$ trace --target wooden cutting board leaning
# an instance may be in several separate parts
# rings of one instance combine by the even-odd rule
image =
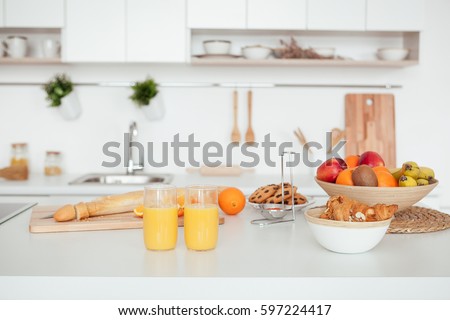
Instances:
[[[391,94],[347,94],[345,100],[345,117],[346,155],[359,154],[369,150],[378,152],[384,160],[387,167],[396,167],[396,148],[395,125],[395,107],[394,96]]]
[[[138,229],[143,227],[143,219],[137,216],[132,212],[128,212],[94,217],[90,217],[84,220],[73,220],[62,222],[58,222],[51,218],[47,218],[60,208],[59,206],[37,206],[33,208],[29,225],[29,232],[34,233],[65,232],[80,231],[110,230],[131,229]],[[178,217],[178,226],[181,227],[184,225],[184,221],[183,217]],[[219,224],[223,224],[225,219],[221,216],[219,219]]]

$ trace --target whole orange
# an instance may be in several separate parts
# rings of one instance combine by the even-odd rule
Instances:
[[[393,176],[390,172],[387,172],[383,170],[375,170],[375,173],[377,177],[378,181],[378,187],[398,187],[398,182]]]
[[[354,184],[352,178],[352,174],[354,170],[354,168],[348,168],[340,172],[337,178],[335,183],[337,184],[353,186]]]
[[[348,168],[354,168],[358,166],[358,164],[360,157],[359,155],[350,155],[346,157],[345,160],[346,163]]]
[[[383,166],[379,166],[371,168],[375,171],[375,173],[383,171],[381,172],[385,172],[390,173],[389,169],[387,167]]]
[[[233,187],[229,187],[221,191],[218,198],[219,206],[223,212],[229,215],[235,215],[241,212],[244,208],[246,203],[246,199],[242,191],[238,189]]]

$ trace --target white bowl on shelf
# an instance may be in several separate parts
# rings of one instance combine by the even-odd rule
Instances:
[[[230,51],[231,46],[231,42],[226,40],[205,40],[207,41],[203,41],[203,46],[206,54],[211,55],[228,55]]]
[[[409,54],[410,50],[405,48],[382,48],[378,49],[377,54],[378,59],[388,61],[401,61],[407,58],[408,54]]]
[[[257,45],[255,46],[247,46],[242,48],[242,52],[243,56],[247,59],[254,60],[258,60],[267,59],[270,55],[272,53],[272,49],[264,46]]]
[[[335,48],[331,47],[317,47],[312,49],[318,54],[325,58],[334,58],[335,56]]]
[[[338,221],[323,219],[319,217],[324,211],[324,207],[309,209],[305,214],[306,221],[314,237],[320,245],[331,251],[339,253],[361,253],[369,251],[381,242],[393,218],[387,220],[372,222],[356,222]]]

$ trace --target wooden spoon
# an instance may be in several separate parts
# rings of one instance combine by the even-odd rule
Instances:
[[[254,132],[252,128],[252,90],[249,90],[248,93],[248,128],[245,137],[245,141],[249,143],[251,143],[255,142],[255,136]]]
[[[238,107],[238,92],[235,90],[234,89],[233,96],[233,107],[234,119],[234,123],[231,135],[231,141],[234,143],[239,143],[241,138],[241,135],[239,130],[237,121]]]

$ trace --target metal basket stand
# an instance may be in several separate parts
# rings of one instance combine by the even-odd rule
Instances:
[[[261,219],[256,219],[251,221],[251,223],[257,225],[262,226],[290,222],[295,222],[295,213],[294,194],[295,193],[291,192],[292,199],[291,200],[292,205],[285,204],[285,200],[283,197],[281,205],[268,204],[264,204],[262,208],[260,209],[260,213],[267,218]],[[281,183],[282,193],[284,196],[285,172],[285,155],[287,155],[289,163],[292,163],[292,157],[298,153],[292,152],[284,152],[280,155],[281,161]],[[293,181],[293,167],[291,164],[289,171],[291,188],[294,186]],[[290,216],[288,215],[290,212]]]

